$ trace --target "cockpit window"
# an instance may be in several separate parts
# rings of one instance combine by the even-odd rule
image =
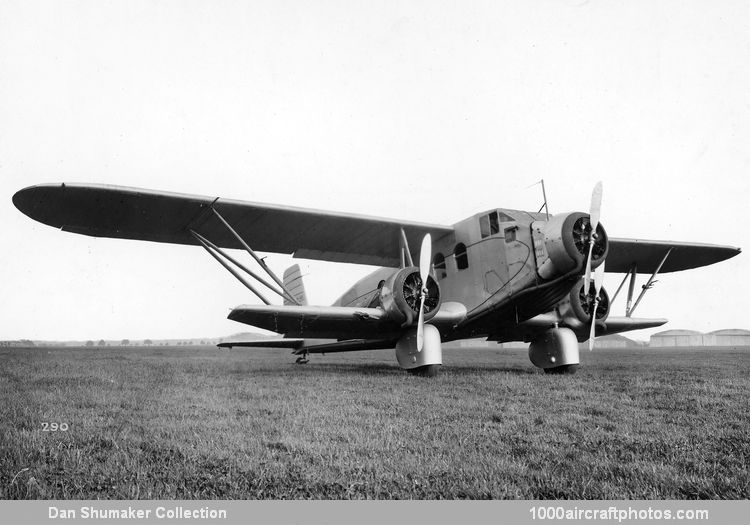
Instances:
[[[484,238],[499,233],[499,219],[497,211],[494,211],[480,217],[480,229],[481,237]]]
[[[499,223],[498,214],[497,212],[493,212],[489,214],[490,228],[490,234],[493,235],[499,233]]]

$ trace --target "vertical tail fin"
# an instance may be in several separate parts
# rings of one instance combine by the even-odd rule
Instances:
[[[301,305],[307,305],[308,303],[306,293],[302,279],[302,276],[300,268],[298,264],[295,264],[285,270],[283,276],[283,283],[286,288],[299,303]],[[287,299],[284,299],[284,305],[294,304]]]

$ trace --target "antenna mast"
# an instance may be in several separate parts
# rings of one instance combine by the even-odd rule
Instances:
[[[540,183],[542,188],[544,203],[542,207],[541,207],[539,211],[540,213],[543,208],[545,211],[546,215],[546,219],[549,220],[549,212],[546,194],[544,182],[543,178],[542,180],[541,178]]]

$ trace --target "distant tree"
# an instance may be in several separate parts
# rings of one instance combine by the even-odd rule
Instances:
[[[145,339],[143,343],[145,345],[151,345],[153,344],[152,340],[148,339]]]
[[[106,340],[105,342],[103,339],[98,342],[98,346],[107,346]]]
[[[88,340],[85,344],[86,347],[90,347],[94,346],[94,342],[92,340]]]
[[[121,342],[122,347],[123,346],[126,346],[130,344],[130,343],[129,339],[123,339]]]

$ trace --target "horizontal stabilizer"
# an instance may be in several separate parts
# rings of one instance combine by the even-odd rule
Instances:
[[[710,244],[668,241],[658,241],[635,239],[626,239],[610,238],[608,254],[606,258],[606,271],[614,273],[627,273],[635,263],[637,272],[651,274],[656,270],[668,251],[672,249],[659,273],[666,273],[696,268],[717,263],[735,256],[741,252],[740,248]]]
[[[270,339],[265,339],[248,341],[222,342],[216,345],[221,348],[243,347],[260,348],[291,348],[295,349],[300,348],[304,345],[305,341],[304,339],[296,338]]]
[[[307,353],[316,354],[358,351],[385,349],[393,349],[397,343],[397,339],[352,339],[308,346],[299,349],[296,353]]]

